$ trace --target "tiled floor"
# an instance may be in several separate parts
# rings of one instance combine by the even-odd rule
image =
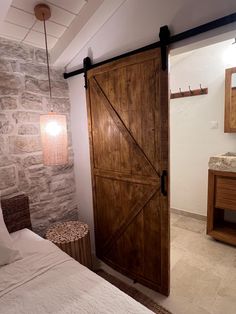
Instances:
[[[236,314],[236,248],[217,242],[213,240],[205,234],[205,222],[200,220],[172,213],[171,216],[171,292],[168,298],[161,295],[156,292],[145,287],[138,283],[134,284],[131,280],[113,270],[104,264],[102,267],[109,272],[135,287],[169,310],[174,314]]]

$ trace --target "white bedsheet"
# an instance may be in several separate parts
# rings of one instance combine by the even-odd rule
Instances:
[[[147,314],[152,312],[121,291],[74,260],[64,253],[50,242],[41,238],[29,230],[25,229],[12,234],[23,255],[23,259],[0,268],[0,314],[38,314],[55,313],[62,314],[77,313],[82,314],[86,313],[101,314],[111,313],[127,314],[131,313],[140,314]]]

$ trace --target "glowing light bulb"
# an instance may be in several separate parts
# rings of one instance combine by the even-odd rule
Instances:
[[[55,121],[50,121],[46,124],[45,129],[46,133],[50,135],[51,136],[58,136],[60,134],[61,130],[61,126]]]
[[[62,165],[68,163],[68,148],[67,129],[66,116],[62,114],[58,114],[53,112],[49,112],[51,113],[40,115],[40,123],[41,139],[43,155],[43,161],[45,165]]]
[[[234,43],[232,44],[228,47],[224,53],[223,58],[225,65],[230,66],[236,66],[236,43]]]

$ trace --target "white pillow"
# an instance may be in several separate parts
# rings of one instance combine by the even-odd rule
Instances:
[[[7,229],[3,218],[1,206],[0,207],[0,266],[6,265],[11,263],[22,258],[19,251],[15,245]]]

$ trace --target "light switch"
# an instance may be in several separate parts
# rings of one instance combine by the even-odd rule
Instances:
[[[218,121],[210,121],[210,128],[213,129],[218,129]]]

